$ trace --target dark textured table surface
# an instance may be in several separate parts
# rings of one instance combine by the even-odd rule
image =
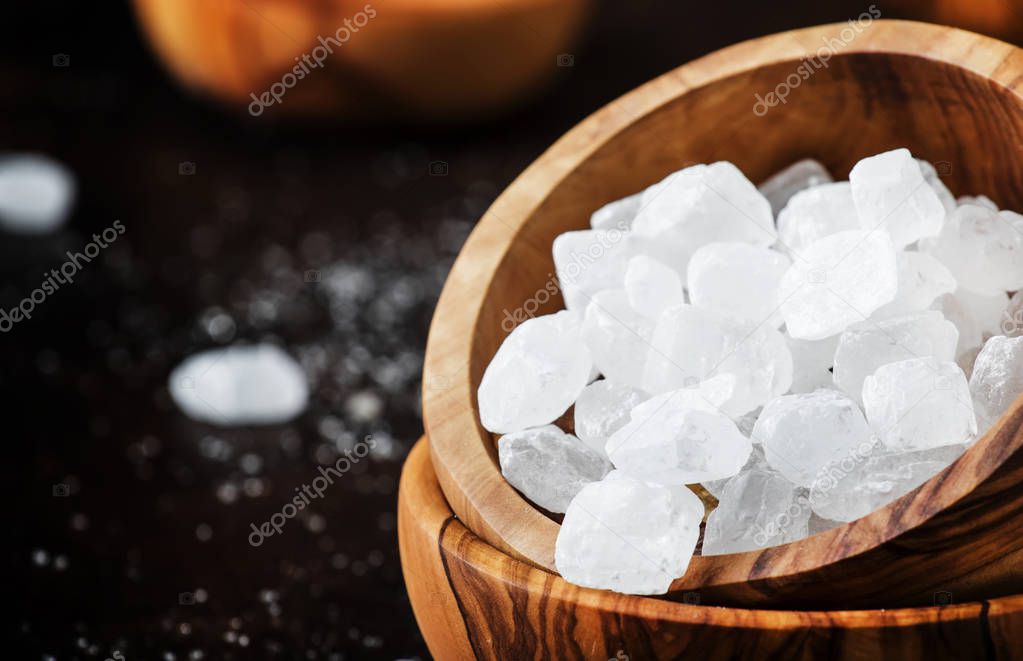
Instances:
[[[849,19],[865,9],[857,3],[676,3],[644,1],[602,4],[588,37],[554,88],[499,122],[437,132],[302,122],[285,127],[226,112],[184,94],[165,76],[142,41],[127,4],[65,2],[19,3],[0,50],[0,80],[4,94],[0,149],[41,151],[57,157],[76,171],[80,194],[69,224],[46,237],[2,236],[0,306],[10,308],[93,236],[120,219],[126,232],[25,320],[1,336],[4,368],[0,372],[8,456],[2,461],[8,520],[6,555],[9,599],[14,607],[8,647],[14,658],[229,658],[427,658],[403,586],[396,543],[395,500],[401,461],[421,432],[418,389],[423,349],[432,307],[453,258],[475,221],[504,186],[561,133],[614,97],[689,59],[744,38],[798,26]],[[190,353],[229,342],[278,341],[300,360],[315,385],[309,410],[287,426],[223,429],[187,420],[171,402],[166,386],[169,371]],[[372,452],[275,536],[256,548],[247,543],[251,524],[264,522],[325,464],[368,435],[376,441]],[[430,176],[428,163],[447,162],[447,176]],[[70,67],[52,66],[57,53],[67,54]]]

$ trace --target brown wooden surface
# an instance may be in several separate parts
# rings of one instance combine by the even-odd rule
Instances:
[[[555,575],[509,557],[478,538],[457,519],[445,501],[434,474],[425,440],[415,447],[406,461],[399,490],[399,532],[405,580],[418,622],[433,654],[442,661],[462,659],[615,659],[620,653],[631,659],[720,658],[830,658],[869,659],[1019,658],[1023,649],[1023,595],[940,607],[886,610],[838,611],[765,611],[676,603],[653,598],[627,596],[573,586]]]
[[[1004,43],[959,30],[909,22],[875,21],[763,118],[753,114],[754,94],[766,94],[793,72],[803,58],[846,30],[846,25],[818,26],[743,43],[682,66],[610,104],[568,133],[529,168],[496,201],[467,242],[448,279],[431,326],[424,371],[424,419],[438,478],[449,503],[467,527],[492,545],[550,571],[558,525],[529,504],[500,475],[493,437],[479,425],[475,394],[482,373],[505,335],[501,322],[543,288],[553,270],[550,248],[553,238],[564,231],[587,227],[590,213],[604,203],[642,189],[688,163],[731,160],[756,181],[801,157],[816,156],[841,178],[859,158],[902,145],[940,166],[953,193],[986,193],[1004,207],[1023,209],[1023,51]],[[686,575],[673,585],[673,595],[698,588],[708,603],[839,608],[927,604],[938,590],[986,598],[1023,591],[1023,433],[1023,405],[1017,403],[997,429],[977,442],[956,464],[913,492],[865,518],[805,540],[759,552],[694,558]],[[542,315],[562,306],[556,298],[537,312]]]

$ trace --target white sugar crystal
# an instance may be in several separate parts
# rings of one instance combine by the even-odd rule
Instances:
[[[578,316],[568,310],[553,314],[529,319],[514,329],[502,344],[484,373],[478,392],[478,401],[482,425],[492,432],[509,433],[532,427],[548,424],[560,417],[576,399],[588,382],[592,364],[590,353],[580,336]]]
[[[634,231],[675,256],[676,261],[668,264],[684,268],[693,252],[701,246],[717,241],[736,241],[768,246],[775,242],[777,236],[769,203],[739,170],[729,162],[718,162],[710,165],[696,165],[670,175],[644,195],[643,206],[633,224]]]
[[[730,318],[713,311],[687,305],[667,310],[661,317],[655,330],[644,376],[642,389],[654,395],[678,389],[721,374],[733,374],[736,378],[736,389],[732,399],[725,408],[730,416],[737,417],[762,405],[771,398],[788,391],[792,380],[792,360],[784,337],[776,330],[765,325],[758,326]]]
[[[653,324],[633,310],[623,289],[608,289],[595,294],[586,308],[582,329],[582,339],[590,351],[594,364],[605,377],[627,386],[639,388],[642,384],[646,357],[649,352]]]
[[[863,400],[867,418],[887,448],[894,451],[912,451],[971,442],[978,431],[966,377],[956,363],[928,357],[890,363],[881,367],[863,382]]]
[[[172,399],[185,414],[193,419],[221,426],[257,425],[282,423],[294,418],[305,409],[308,399],[308,387],[305,375],[295,360],[277,346],[269,343],[249,346],[241,345],[206,351],[189,357],[173,370],[169,378],[168,386]]]
[[[847,522],[861,518],[911,491],[948,466],[964,452],[966,445],[952,445],[939,448],[914,452],[890,452],[878,443],[869,454],[849,458],[828,466],[821,471],[810,490],[809,502],[816,514],[829,520]]]
[[[773,470],[767,463],[764,455],[763,446],[760,444],[753,444],[751,453],[749,458],[738,474],[734,476],[717,480],[706,481],[700,484],[712,495],[720,500],[728,483],[735,478],[753,470]]]
[[[956,328],[937,311],[927,311],[876,322],[868,321],[849,328],[840,337],[835,355],[834,372],[834,383],[855,400],[860,401],[864,380],[883,365],[912,358],[933,357],[941,361],[954,361],[958,335]]]
[[[877,309],[893,300],[897,292],[898,272],[894,247],[886,232],[846,231],[832,235],[818,241],[806,249],[783,276],[778,293],[787,330],[791,336],[801,339],[817,340],[836,335],[852,324],[866,319]]]
[[[809,487],[820,469],[828,464],[849,456],[860,448],[872,445],[872,431],[855,402],[838,391],[821,389],[812,393],[788,395],[773,400],[766,405],[753,430],[753,439],[763,444],[768,463],[793,483]]]
[[[902,248],[922,238],[937,235],[941,230],[947,212],[938,195],[925,179],[919,164],[906,149],[898,149],[860,160],[851,170],[850,177],[853,198],[862,228],[868,231],[882,229],[889,233],[897,247]]]
[[[793,361],[793,378],[790,390],[793,393],[807,393],[822,388],[830,388],[833,383],[832,369],[840,336],[836,335],[822,340],[801,340],[786,336]]]
[[[701,382],[686,386],[676,390],[663,393],[645,400],[633,408],[630,413],[630,419],[636,420],[650,417],[668,402],[676,408],[692,409],[717,413],[725,413],[725,408],[734,396],[736,385],[736,377],[731,374],[721,374]]]
[[[932,307],[942,313],[959,330],[959,340],[956,353],[958,357],[982,346],[985,341],[993,335],[1004,334],[1005,311],[1008,305],[1009,299],[1006,293],[1002,292],[992,295],[983,295],[960,289],[953,293],[945,295],[936,300]]]
[[[1009,211],[996,212],[980,206],[966,205],[957,208],[949,217],[939,236],[920,243],[921,250],[929,252],[949,268],[961,288],[982,294],[991,295],[1023,288],[1023,216]]]
[[[640,208],[641,204],[642,192],[608,203],[593,213],[591,217],[591,228],[595,230],[628,230]]]
[[[49,232],[63,224],[67,217],[74,199],[76,186],[72,173],[63,165],[48,157],[37,154],[17,154],[0,157],[0,226],[7,230],[20,233],[32,234]]]
[[[677,272],[656,259],[645,255],[637,255],[629,261],[624,279],[624,287],[630,304],[635,311],[656,322],[663,310],[681,305],[685,302],[682,281]]]
[[[607,456],[604,447],[608,438],[630,420],[630,412],[638,405],[647,399],[647,395],[639,390],[604,379],[588,385],[579,396],[574,405],[574,428],[577,435],[583,442],[603,456]]]
[[[704,511],[703,504],[695,494],[683,486],[659,486],[631,479],[615,471],[602,481],[585,486],[569,506],[559,532],[555,549],[555,566],[563,578],[576,585],[631,594],[664,594],[672,582],[685,573],[694,552]]]
[[[985,431],[1002,415],[1023,391],[1023,337],[1009,338],[1002,336],[995,336],[988,340],[977,357],[969,384],[980,425]]]
[[[783,544],[806,537],[808,533],[807,524],[811,511],[809,507],[799,502],[800,490],[780,474],[771,470],[755,469],[734,477],[724,488],[717,508],[712,511],[707,520],[702,552],[704,556],[743,552]]]
[[[972,205],[984,207],[994,211],[999,211],[998,205],[988,197],[983,195],[977,196],[962,196],[957,199],[957,205]]]
[[[628,262],[636,250],[637,243],[631,233],[615,230],[586,230],[567,232],[556,237],[553,243],[553,255],[557,277],[567,309],[583,312],[593,296],[602,290],[622,287]]]
[[[916,159],[924,179],[934,191],[945,208],[946,213],[950,213],[957,207],[957,202],[955,198],[941,179],[937,169],[929,162],[923,159]]]
[[[722,413],[687,407],[682,399],[663,398],[659,407],[653,408],[642,404],[644,415],[637,415],[635,409],[629,423],[611,435],[606,445],[606,451],[616,468],[638,479],[661,484],[686,484],[720,479],[737,474],[748,459],[752,448],[750,441],[738,431],[734,423]]]
[[[587,484],[601,480],[613,468],[605,458],[574,436],[565,433],[556,426],[547,425],[502,436],[498,443],[499,459],[502,473],[508,482],[534,503],[552,512],[564,513],[572,499]]]
[[[850,182],[838,182],[813,187],[798,193],[791,199],[778,216],[779,245],[791,254],[798,256],[811,245],[821,239],[839,232],[860,229],[860,224],[853,201]]]
[[[927,253],[915,252],[901,252],[897,254],[898,278],[898,290],[894,300],[875,311],[872,318],[879,319],[903,315],[928,309],[938,297],[955,291],[957,284],[953,275],[941,262]]]
[[[772,212],[776,217],[794,195],[803,190],[831,182],[832,178],[827,169],[820,163],[813,159],[803,159],[774,174],[759,186],[759,190],[771,204]]]
[[[766,323],[774,327],[780,326],[782,321],[777,298],[778,286],[782,277],[791,265],[791,260],[784,255],[771,249],[746,243],[728,242],[706,244],[695,252],[688,265],[687,278],[690,299],[694,305],[710,309],[756,324]]]

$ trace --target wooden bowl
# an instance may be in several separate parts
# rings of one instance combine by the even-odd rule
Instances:
[[[445,501],[432,469],[426,444],[420,441],[407,459],[399,490],[398,526],[403,574],[416,618],[433,656],[442,660],[469,659],[671,659],[802,658],[857,659],[1012,658],[1023,649],[1023,595],[980,602],[897,610],[782,611],[748,610],[679,603],[575,587],[555,575],[516,560],[487,544],[464,526]],[[699,594],[689,594],[689,602],[699,601]],[[959,596],[938,594],[938,600]]]
[[[552,279],[551,241],[562,232],[586,227],[590,213],[605,203],[646,187],[687,163],[730,160],[757,181],[801,157],[816,157],[841,177],[862,157],[902,146],[938,165],[953,193],[986,193],[1003,207],[1023,209],[1023,51],[993,39],[954,29],[912,22],[874,21],[806,79],[795,73],[804,58],[853,30],[848,24],[820,26],[738,44],[678,68],[610,104],[572,130],[529,167],[495,202],[467,241],[450,274],[432,322],[425,361],[423,411],[434,464],[448,502],[465,526],[489,543],[515,557],[552,572],[557,523],[527,502],[500,476],[495,438],[480,426],[475,395],[484,369],[513,325],[506,320],[519,309],[543,315],[563,306],[546,288]],[[864,518],[804,540],[756,552],[694,558],[685,576],[674,583],[670,596],[698,589],[707,603],[753,606],[834,608],[885,607],[927,604],[937,590],[980,598],[1023,592],[1023,409],[1021,400],[956,463],[911,493]],[[761,114],[755,104],[788,79],[788,99]]]
[[[356,16],[357,31],[324,60],[323,68],[313,68],[268,109],[268,113],[328,113],[374,117],[394,115],[413,120],[450,120],[498,112],[529,94],[558,71],[558,56],[571,48],[588,14],[590,0],[399,0],[374,3],[329,0],[134,0],[139,19],[155,50],[169,70],[186,85],[234,105],[247,106],[297,65],[296,58],[309,54]]]

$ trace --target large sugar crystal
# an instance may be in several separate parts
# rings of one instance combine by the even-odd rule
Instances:
[[[787,330],[791,336],[801,339],[817,340],[836,335],[852,324],[865,320],[877,309],[893,300],[897,292],[898,272],[894,246],[885,232],[845,231],[823,238],[805,249],[782,278],[778,295]]]
[[[890,363],[879,368],[863,383],[863,400],[866,417],[887,449],[903,452],[928,449],[971,442],[977,433],[977,425],[966,376],[956,363],[925,357]]]
[[[593,230],[628,230],[640,208],[641,204],[642,192],[606,204],[592,214],[590,223]]]
[[[890,234],[895,245],[901,248],[913,243],[922,238],[936,235],[941,231],[947,210],[938,195],[926,180],[920,166],[907,149],[897,149],[860,160],[851,170],[850,177],[853,198],[862,228],[867,231],[883,230]]]
[[[800,489],[774,470],[757,468],[732,478],[725,486],[719,498],[719,505],[708,516],[705,532],[702,556],[744,552],[787,543],[808,536],[807,524],[811,511],[805,502],[800,502]]]
[[[616,431],[629,422],[631,410],[648,398],[646,394],[634,388],[604,379],[590,384],[581,393],[575,403],[574,410],[574,430],[580,440],[603,456],[606,456],[605,445],[609,437]]]
[[[1023,392],[1023,337],[1008,338],[1003,336],[995,336],[988,340],[977,357],[969,384],[979,421],[985,430],[995,423],[998,419]]]
[[[811,392],[820,388],[830,388],[833,383],[832,369],[840,336],[836,335],[822,340],[801,340],[786,336],[793,361],[793,378],[790,390],[793,393],[804,393]]]
[[[651,321],[640,315],[631,307],[625,289],[608,289],[594,295],[587,306],[582,327],[582,339],[588,347],[594,363],[602,375],[614,381],[632,387],[639,387],[642,383],[646,359],[650,349],[650,340],[653,330]]]
[[[553,255],[557,277],[567,309],[582,313],[594,295],[603,290],[622,287],[628,262],[637,250],[637,242],[628,231],[613,230],[586,230],[567,232],[558,236],[553,243]]]
[[[945,208],[946,213],[951,213],[958,205],[955,197],[941,179],[941,175],[932,163],[923,159],[916,159],[924,179],[927,183],[934,191]],[[947,174],[947,164],[942,164],[943,170]]]
[[[960,356],[980,347],[986,340],[994,335],[1004,334],[1005,313],[1009,299],[1005,291],[990,295],[983,295],[959,289],[953,293],[940,296],[931,307],[941,312],[959,330],[959,340],[955,355]]]
[[[714,310],[730,316],[757,324],[766,323],[774,327],[780,326],[782,322],[777,296],[780,280],[791,265],[789,258],[771,249],[746,243],[728,242],[706,244],[695,252],[688,265],[687,277],[690,299],[694,305]]]
[[[849,182],[837,182],[814,187],[799,192],[791,199],[778,216],[779,245],[787,252],[797,257],[812,244],[821,239],[839,232],[860,229],[860,224],[852,198],[851,188]]]
[[[793,196],[803,190],[831,182],[832,178],[827,169],[820,163],[813,159],[804,159],[796,162],[771,176],[759,186],[759,191],[768,199],[775,217],[786,206]]]
[[[963,205],[950,214],[939,236],[921,243],[921,250],[928,252],[941,261],[953,274],[961,288],[981,294],[992,295],[1023,288],[1023,216],[1009,211],[997,212],[981,206]]]
[[[637,255],[629,261],[625,275],[624,286],[630,304],[636,312],[656,322],[663,310],[681,305],[685,302],[682,281],[677,272],[656,259],[645,255]]]
[[[551,423],[563,414],[572,404],[589,381],[592,363],[590,353],[580,335],[578,315],[568,310],[554,314],[529,319],[514,329],[504,341],[485,371],[477,393],[481,422],[486,429],[499,433],[510,433]]]
[[[635,480],[614,471],[602,481],[585,486],[569,505],[559,532],[555,548],[555,566],[563,578],[576,585],[631,594],[664,594],[672,582],[685,573],[694,552],[704,511],[703,503],[694,493],[681,485],[661,486]]]
[[[587,484],[601,480],[612,468],[607,459],[574,436],[565,433],[553,424],[529,429],[502,436],[498,443],[499,459],[502,473],[508,482],[534,503],[552,512],[565,512],[572,499]]]
[[[878,319],[894,317],[928,309],[938,297],[956,291],[957,283],[951,272],[939,261],[929,254],[920,252],[901,252],[897,254],[898,278],[898,290],[894,300],[875,311],[871,317]]]

